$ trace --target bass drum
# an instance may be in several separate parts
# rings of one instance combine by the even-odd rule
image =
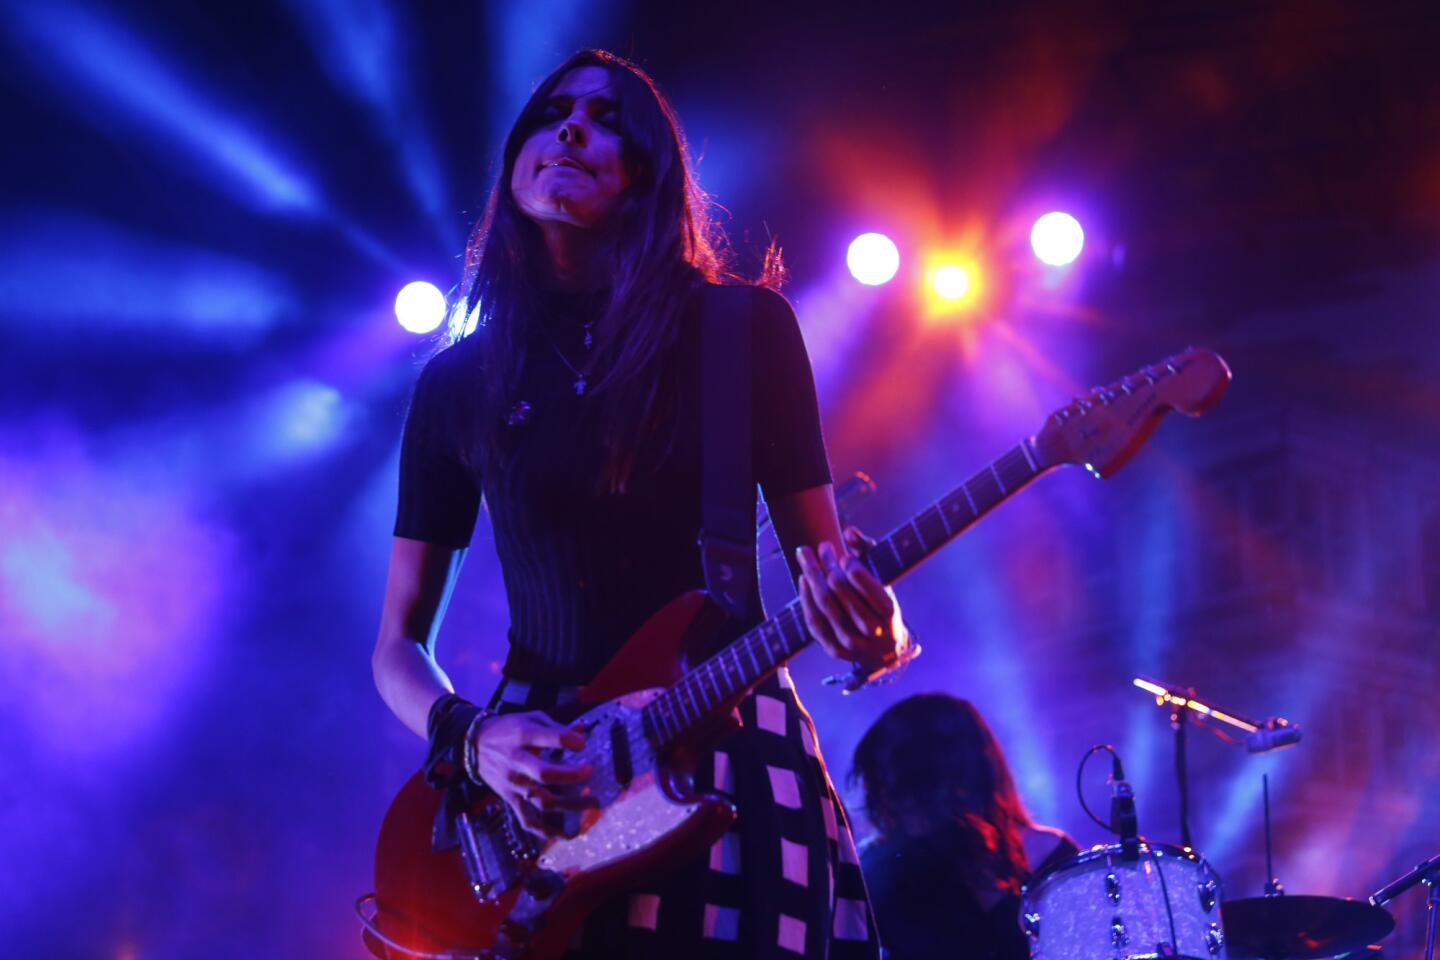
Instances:
[[[1222,960],[1226,957],[1220,909],[1221,880],[1205,860],[1192,850],[1166,845],[1140,843],[1138,860],[1124,860],[1120,845],[1098,846],[1060,863],[1032,879],[1022,892],[1021,925],[1028,935],[1034,960],[1146,960],[1159,957]]]

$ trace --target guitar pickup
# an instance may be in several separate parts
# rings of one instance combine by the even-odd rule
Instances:
[[[612,765],[616,780],[622,786],[628,785],[634,776],[633,760],[631,754],[626,725],[622,722],[612,722],[609,728]]]

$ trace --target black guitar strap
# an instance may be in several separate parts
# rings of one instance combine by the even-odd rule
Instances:
[[[708,286],[701,291],[701,341],[702,521],[699,543],[706,588],[712,599],[733,619],[747,624],[760,618],[756,556],[756,486],[752,470],[752,409],[751,340],[755,292],[751,286]]]

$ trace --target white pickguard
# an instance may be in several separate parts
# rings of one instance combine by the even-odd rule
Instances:
[[[596,768],[592,780],[602,804],[597,819],[592,811],[585,819],[592,821],[574,838],[555,838],[538,857],[538,867],[568,876],[596,870],[614,861],[623,860],[662,840],[701,808],[701,803],[679,803],[670,798],[660,786],[656,758],[643,738],[630,738],[634,776],[624,787],[614,782],[610,747],[603,736],[594,736],[590,745],[576,756],[576,760],[590,760]],[[659,688],[634,692],[596,708],[580,719],[584,722],[597,721],[597,728],[623,716],[638,725],[638,710],[664,691]]]

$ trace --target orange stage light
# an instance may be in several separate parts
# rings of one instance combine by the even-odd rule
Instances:
[[[925,271],[925,315],[930,322],[937,323],[972,311],[982,300],[984,289],[981,270],[977,261],[972,257],[947,253],[928,257]]]

